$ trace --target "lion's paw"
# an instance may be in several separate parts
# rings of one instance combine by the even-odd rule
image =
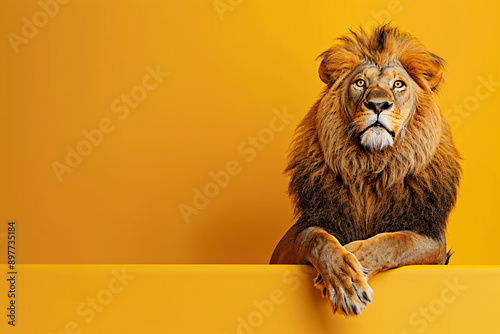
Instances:
[[[372,299],[373,290],[368,284],[367,277],[367,273],[353,254],[346,252],[332,262],[327,268],[320,271],[314,281],[316,287],[321,290],[323,297],[327,297],[334,313],[344,314],[347,318],[350,315],[361,315],[361,309],[366,309],[367,304],[371,303]]]

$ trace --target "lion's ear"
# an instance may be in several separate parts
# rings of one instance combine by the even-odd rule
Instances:
[[[417,83],[423,88],[428,87],[432,91],[437,91],[443,81],[443,77],[445,62],[443,59],[438,56],[419,47],[416,51],[406,53],[402,56],[401,61],[402,65]]]
[[[424,75],[430,86],[432,90],[437,90],[443,78],[444,68],[444,60],[438,56],[431,53],[430,62],[428,71]]]
[[[353,55],[346,51],[338,48],[333,48],[326,51],[317,58],[322,58],[318,71],[321,79],[325,84],[329,85],[333,85],[339,78],[343,77],[351,71],[359,62]]]
[[[325,59],[323,59],[320,64],[318,71],[321,79],[325,84],[329,84],[330,82],[330,76],[327,72],[327,68]]]

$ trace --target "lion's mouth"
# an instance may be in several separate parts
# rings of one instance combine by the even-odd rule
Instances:
[[[395,137],[395,133],[387,128],[385,125],[378,120],[368,126],[363,130],[361,132],[359,135],[361,137],[365,132],[371,128],[373,128],[377,127],[382,128],[388,132],[392,137],[393,138]]]

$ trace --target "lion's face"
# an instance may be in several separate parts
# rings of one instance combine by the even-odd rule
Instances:
[[[319,68],[320,79],[327,85],[317,105],[318,110],[315,119],[318,136],[324,153],[332,168],[338,168],[342,165],[348,170],[352,170],[352,166],[347,167],[347,163],[360,164],[360,157],[365,156],[371,164],[373,157],[379,157],[382,165],[384,157],[407,155],[409,160],[423,162],[431,157],[438,144],[443,123],[437,103],[437,91],[441,85],[444,66],[444,60],[426,49],[412,36],[388,25],[382,25],[368,32],[361,29],[339,38],[337,43],[320,55],[321,61]]]
[[[393,145],[396,137],[403,129],[408,119],[413,112],[415,102],[413,91],[414,82],[403,67],[396,63],[380,67],[372,63],[358,65],[346,80],[347,87],[344,97],[344,104],[352,121],[350,125],[351,135],[359,137],[361,145],[370,150],[382,150]]]

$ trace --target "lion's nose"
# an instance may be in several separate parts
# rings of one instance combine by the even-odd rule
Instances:
[[[365,107],[373,111],[376,115],[380,114],[382,111],[387,110],[391,108],[393,104],[387,101],[379,102],[374,102],[370,101],[368,102],[364,102]]]

